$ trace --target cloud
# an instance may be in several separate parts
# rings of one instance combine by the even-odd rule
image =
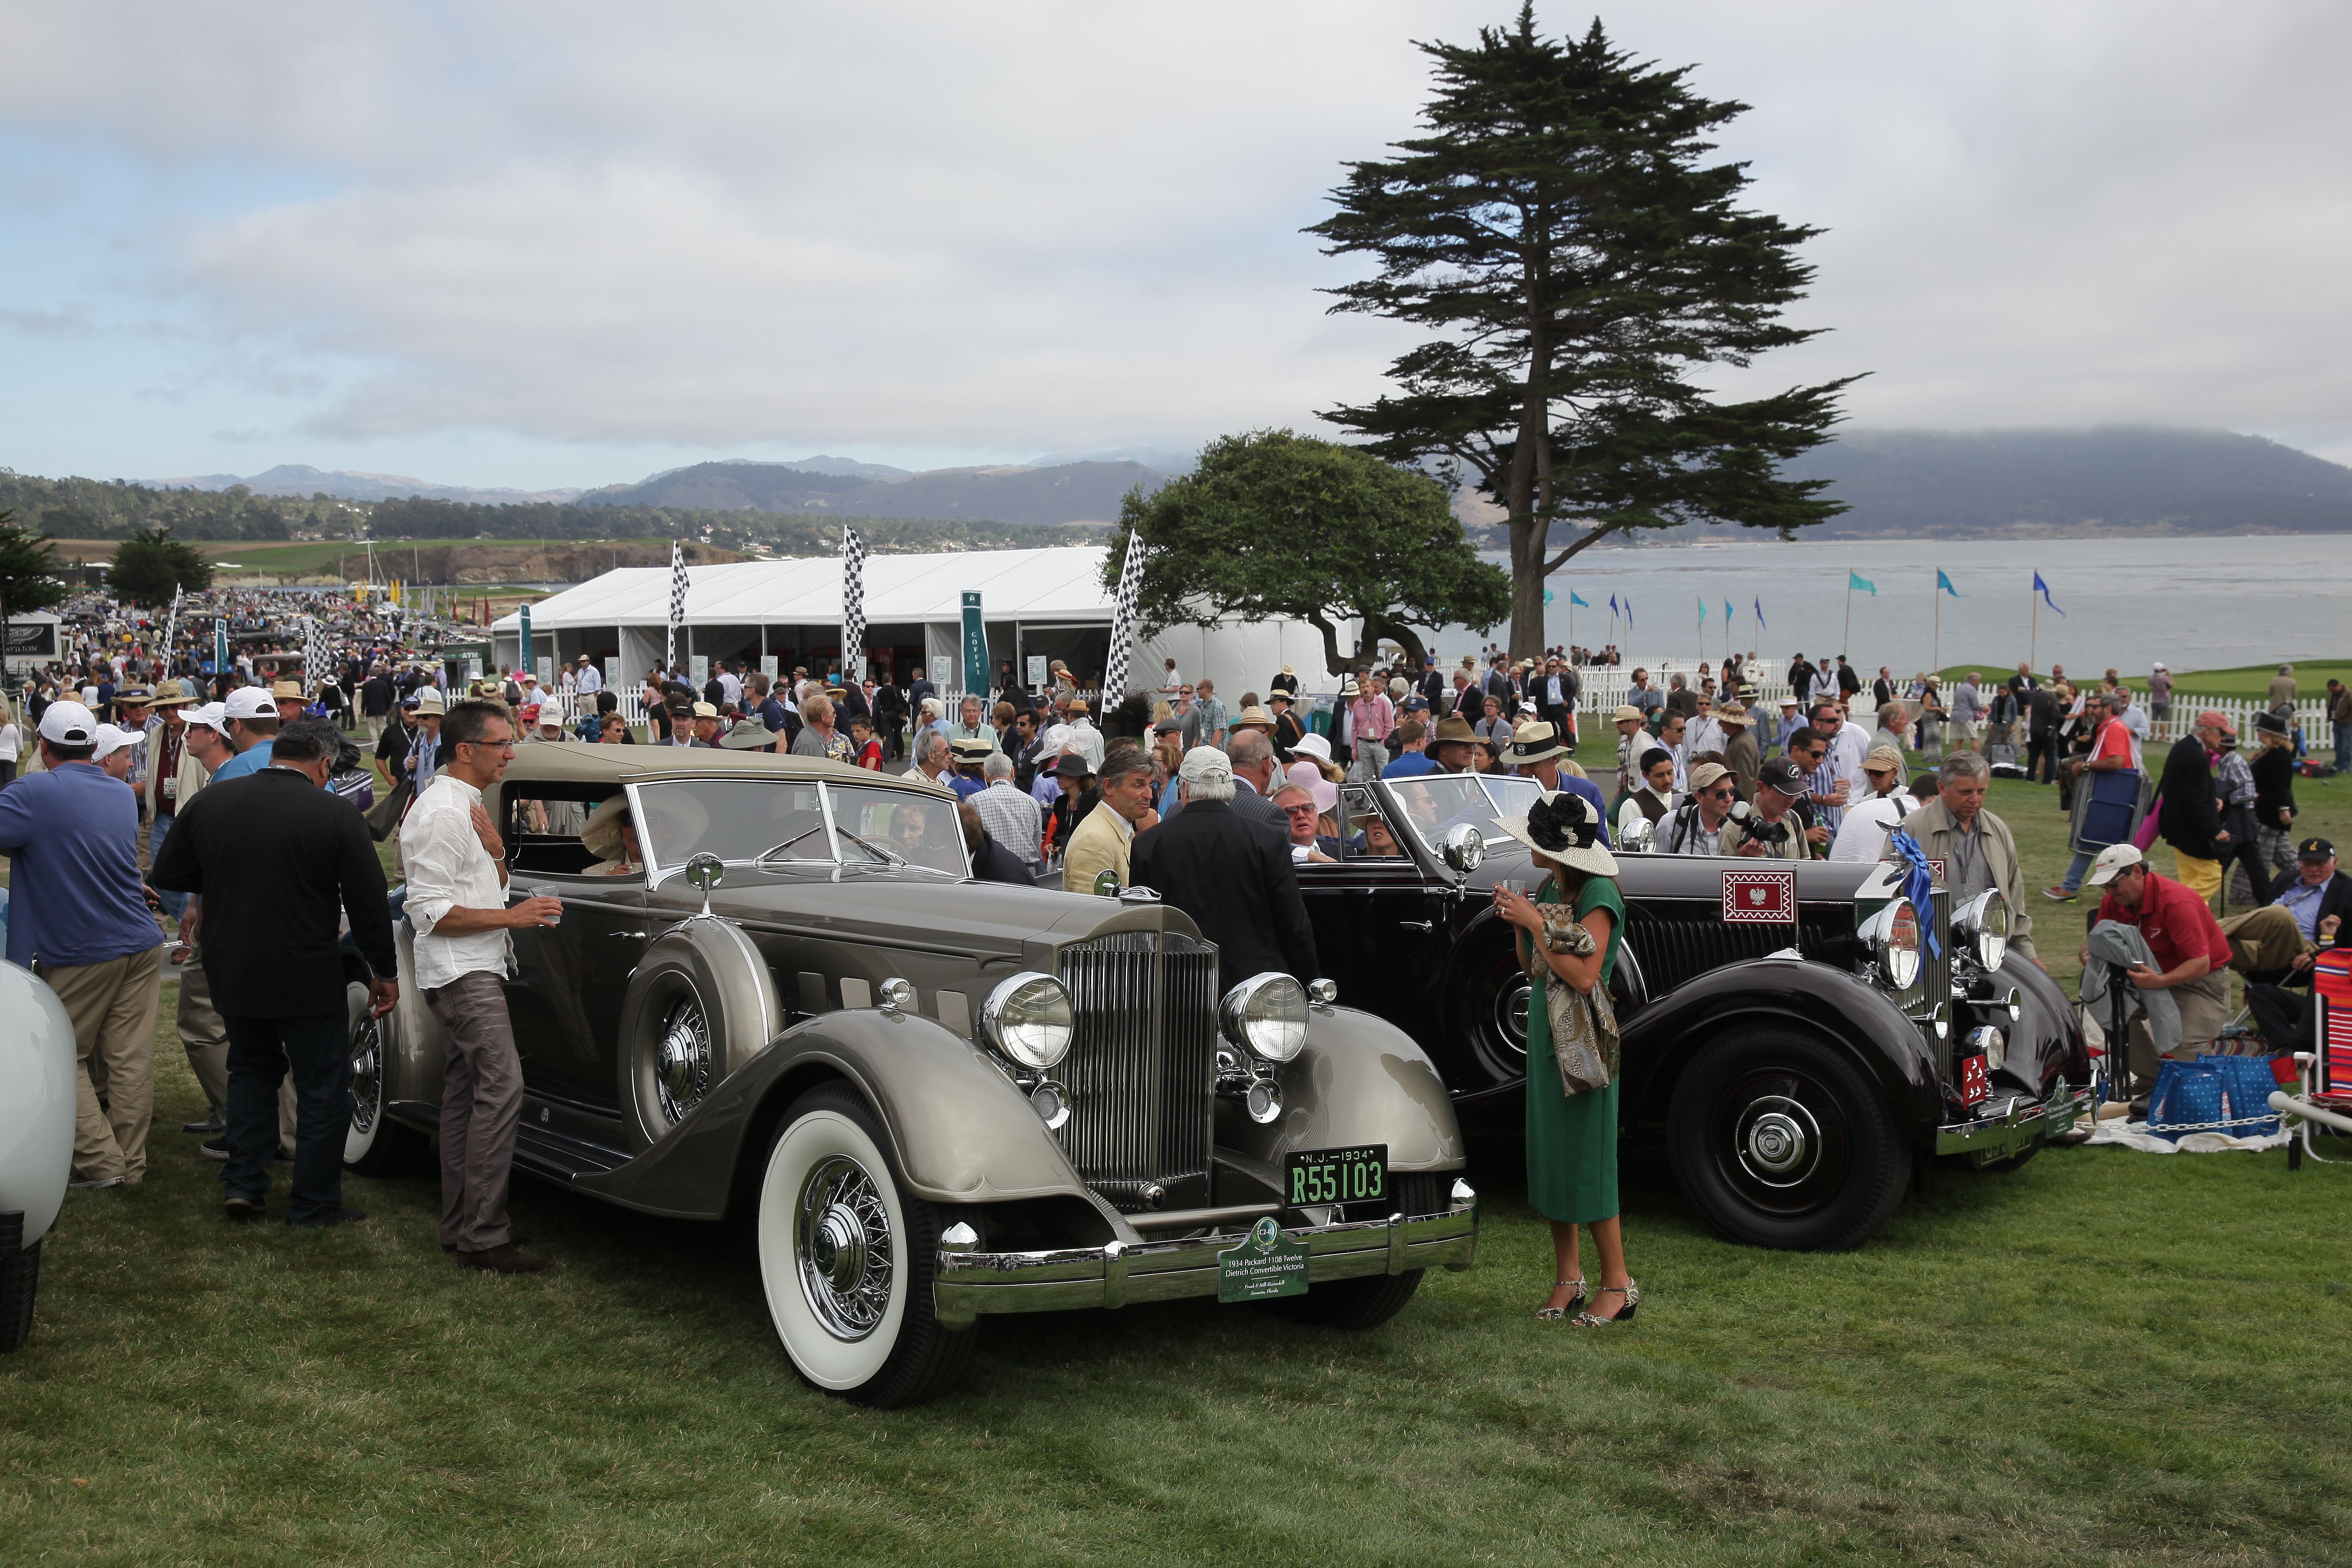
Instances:
[[[1151,11],[1061,5],[788,8],[769,5],[324,7],[256,0],[241,5],[89,5],[24,12],[0,70],[0,126],[22,146],[107,149],[148,169],[159,199],[118,222],[148,266],[110,286],[174,300],[208,338],[201,363],[148,375],[184,396],[225,375],[290,400],[320,441],[392,443],[464,430],[589,445],[809,443],[829,449],[941,444],[1021,453],[1187,439],[1274,422],[1370,393],[1408,336],[1390,323],[1327,316],[1316,289],[1347,274],[1303,235],[1341,165],[1408,132],[1429,85],[1413,37],[1465,38],[1508,5],[1202,4]],[[2352,200],[2334,166],[2345,115],[2333,71],[2352,43],[2352,13],[2319,4],[1993,5],[1964,8],[1654,4],[1608,18],[1639,54],[1695,65],[1700,89],[1757,105],[1727,136],[1727,154],[1752,160],[1759,205],[1830,230],[1809,249],[1820,279],[1799,319],[1835,331],[1726,384],[1769,386],[1868,370],[1851,404],[1861,423],[1953,426],[2140,420],[2292,431],[2319,447],[2352,443],[2351,310],[2336,275],[2352,240]],[[18,331],[61,308],[0,299]],[[1543,6],[1547,28],[1582,28],[1585,9]],[[121,316],[152,301],[103,299]]]

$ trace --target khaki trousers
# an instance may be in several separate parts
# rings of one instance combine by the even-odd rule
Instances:
[[[2172,988],[2169,994],[2178,1004],[2182,1024],[2182,1041],[2170,1055],[2177,1060],[2191,1060],[2210,1048],[2228,1020],[2228,971],[2211,973]],[[2131,1023],[2129,1058],[2137,1093],[2152,1089],[2160,1063],[2144,1017]]]
[[[2220,922],[2231,951],[2231,968],[2242,973],[2262,973],[2288,968],[2299,955],[2317,949],[2304,938],[2292,913],[2273,904]]]
[[[206,1097],[210,1114],[226,1121],[228,1072],[228,1040],[226,1023],[212,1004],[208,977],[201,963],[201,952],[193,952],[181,974],[175,1025],[190,1066]],[[290,1159],[294,1153],[297,1119],[295,1092],[290,1075],[279,1087],[280,1152]]]
[[[425,994],[425,1001],[448,1035],[438,1124],[444,1205],[439,1240],[466,1253],[486,1251],[510,1240],[507,1206],[524,1084],[499,976],[478,970]]]
[[[144,1175],[146,1142],[152,1114],[155,1036],[163,953],[160,944],[139,953],[89,965],[42,968],[41,975],[63,1003],[74,1027],[79,1072],[77,1076],[78,1106],[73,1165],[77,1180],[139,1182]]]

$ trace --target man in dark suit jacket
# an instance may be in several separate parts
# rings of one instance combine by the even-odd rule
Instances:
[[[301,720],[280,730],[267,769],[207,787],[183,809],[152,868],[154,886],[202,895],[202,963],[228,1037],[226,1208],[233,1218],[259,1217],[269,1184],[267,1164],[278,1147],[278,1085],[291,1071],[299,1100],[296,1144],[287,1223],[295,1226],[334,1226],[367,1217],[341,1204],[340,1181],[350,1116],[351,1048],[339,919],[348,914],[352,938],[368,967],[373,1016],[388,1013],[397,999],[396,962],[383,874],[364,820],[348,801],[324,787],[341,737],[327,720]]]
[[[2223,835],[2214,782],[2212,754],[2207,743],[2217,732],[2205,720],[2215,715],[2203,715],[2188,734],[2174,743],[2165,760],[2158,788],[2162,800],[2159,815],[2159,835],[2177,853],[2199,860],[2218,862],[2222,852],[2216,840]]]
[[[1224,754],[1204,746],[1188,753],[1181,773],[1185,809],[1135,837],[1129,853],[1132,885],[1155,889],[1168,904],[1184,912],[1219,950],[1220,991],[1264,971],[1280,971],[1305,982],[1319,977],[1315,942],[1286,837],[1237,816],[1232,804],[1235,783]]]

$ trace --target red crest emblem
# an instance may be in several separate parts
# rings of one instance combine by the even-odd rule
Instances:
[[[1794,927],[1798,924],[1796,879],[1793,868],[1779,869],[1726,869],[1723,874],[1723,921],[1728,924],[1775,924]]]

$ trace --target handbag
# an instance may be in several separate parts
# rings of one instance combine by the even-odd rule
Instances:
[[[1607,1088],[1615,1076],[1619,1059],[1619,1037],[1612,1002],[1604,987],[1596,984],[1591,992],[1580,993],[1560,980],[1535,947],[1522,937],[1526,972],[1544,995],[1555,1060],[1559,1071],[1563,1094],[1570,1097]],[[1545,949],[1587,957],[1596,950],[1591,931],[1575,920],[1571,907],[1553,902],[1536,905],[1545,922]]]
[[[390,791],[363,814],[372,837],[377,843],[387,839],[398,827],[406,808],[415,793],[413,779],[404,775],[395,782]]]

